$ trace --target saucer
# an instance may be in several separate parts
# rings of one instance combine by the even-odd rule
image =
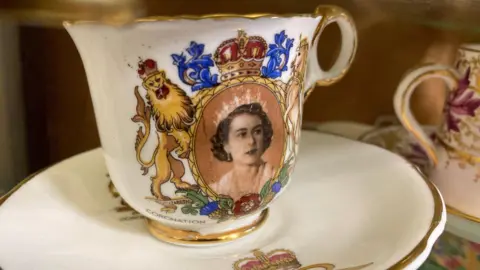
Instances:
[[[321,132],[348,138],[351,139],[356,139],[359,135],[363,134],[372,129],[372,126],[366,124],[349,121],[335,121],[321,122],[307,121],[303,121],[302,125],[302,129],[317,131]]]
[[[360,135],[357,139],[360,141],[378,146],[386,149],[405,158],[413,164],[419,167],[427,175],[432,165],[425,151],[421,146],[413,135],[401,125],[394,124],[387,126],[374,128]],[[422,130],[434,140],[436,135],[437,127],[435,126],[422,126]]]
[[[64,161],[44,171],[25,183],[0,206],[0,267],[10,270],[41,269],[91,270],[96,269],[174,269],[178,270],[203,269],[303,269],[416,269],[424,262],[431,250],[433,244],[444,229],[446,216],[443,200],[435,187],[421,176],[416,169],[402,158],[378,147],[331,135],[303,130],[298,161],[288,190],[270,207],[270,214],[263,226],[245,237],[221,246],[195,248],[169,245],[154,238],[148,232],[142,216],[121,203],[121,199],[111,192],[101,149],[90,151]]]
[[[420,270],[447,269],[480,269],[480,219],[462,212],[456,209],[447,206],[447,222],[444,232],[435,243],[428,259],[421,267]],[[362,133],[356,122],[344,123],[332,122],[318,123],[316,129],[321,130],[325,130],[330,133],[338,134],[344,137],[348,137],[383,147],[397,154],[404,155],[408,158],[410,148],[401,147],[399,152],[396,140],[409,142],[416,145],[416,140],[410,135],[405,133],[406,130],[393,121],[385,121],[380,125],[371,126],[370,129]],[[427,134],[432,135],[437,129],[432,126],[421,126]],[[416,162],[420,166],[427,163],[427,156],[422,163]],[[414,163],[419,160],[409,160]],[[384,142],[389,140],[389,144]]]

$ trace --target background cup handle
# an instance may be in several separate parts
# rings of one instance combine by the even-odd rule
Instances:
[[[307,73],[304,94],[304,101],[306,100],[316,85],[323,86],[332,85],[341,79],[349,69],[353,61],[357,48],[357,34],[356,27],[350,14],[345,10],[336,6],[321,5],[316,8],[314,15],[322,17],[315,31],[312,44],[312,48],[309,53]],[[342,39],[340,53],[331,69],[327,71],[322,70],[318,62],[317,53],[319,38],[326,26],[334,22],[338,24],[340,29]]]
[[[454,69],[448,66],[442,65],[427,65],[418,67],[406,73],[398,86],[394,96],[394,107],[396,115],[401,123],[417,140],[424,149],[434,166],[439,162],[435,150],[435,144],[423,130],[421,126],[412,114],[410,107],[411,101],[411,97],[416,87],[424,81],[431,78],[439,78],[445,81],[449,89],[454,89],[458,86],[458,82],[460,78],[460,74]],[[441,91],[445,91],[444,88],[437,88]]]

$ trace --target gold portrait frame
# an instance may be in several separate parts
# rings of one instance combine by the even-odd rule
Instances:
[[[192,175],[202,191],[209,197],[215,200],[219,198],[218,194],[210,188],[201,175],[195,155],[195,141],[200,119],[202,119],[204,110],[213,99],[230,88],[247,83],[257,84],[263,86],[271,92],[277,101],[282,115],[286,113],[285,93],[284,93],[286,85],[283,81],[266,78],[259,76],[246,76],[244,77],[234,78],[221,83],[216,87],[200,91],[194,96],[192,98],[193,103],[196,107],[195,117],[196,121],[189,130],[189,134],[191,138],[190,145],[191,152],[188,158],[189,165]],[[282,120],[282,125],[285,135],[281,159],[281,164],[284,164],[288,142],[287,133],[287,124]],[[277,178],[280,170],[276,170],[274,178]]]

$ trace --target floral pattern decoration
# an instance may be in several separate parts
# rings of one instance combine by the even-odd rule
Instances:
[[[287,64],[289,60],[290,51],[293,46],[294,39],[287,36],[284,30],[274,35],[274,44],[269,44],[269,49],[266,55],[269,59],[267,65],[261,68],[262,76],[270,78],[277,78],[281,76],[283,72],[287,70],[288,68]]]
[[[259,194],[250,194],[242,197],[237,201],[235,203],[233,210],[234,215],[236,216],[240,216],[248,214],[255,211],[256,210],[260,207],[261,199]]]
[[[460,132],[459,124],[461,121],[459,116],[475,116],[475,112],[480,106],[480,99],[474,97],[474,91],[467,91],[470,83],[469,77],[470,75],[470,67],[468,67],[463,78],[459,80],[458,87],[456,90],[450,92],[448,97],[444,111],[446,118],[446,124],[448,131]]]
[[[399,151],[399,154],[403,156],[409,161],[420,168],[422,171],[426,173],[430,164],[428,155],[423,147],[415,141],[416,142],[412,142],[408,143],[408,149],[403,149]],[[429,134],[430,139],[435,142],[437,138],[436,134],[437,133],[433,132]]]
[[[211,74],[210,68],[214,67],[214,62],[212,58],[212,54],[203,54],[205,46],[204,44],[199,44],[193,41],[192,41],[186,51],[190,56],[189,60],[183,53],[179,54],[172,54],[173,64],[177,66],[179,78],[186,84],[191,86],[193,92],[206,88],[212,87],[219,84],[218,81],[218,74]]]
[[[231,197],[220,195],[214,200],[200,189],[194,190],[180,189],[175,192],[178,194],[182,194],[191,201],[181,208],[182,213],[186,214],[207,216],[220,222],[230,219],[232,217],[240,217],[254,212],[272,201],[275,196],[287,185],[289,177],[289,172],[293,164],[293,157],[286,161],[280,170],[277,178],[267,181],[258,195],[254,193],[245,195],[236,201],[234,201]]]

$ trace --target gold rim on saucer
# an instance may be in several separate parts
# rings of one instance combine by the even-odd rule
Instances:
[[[399,270],[403,269],[414,261],[424,252],[433,233],[438,227],[442,220],[442,215],[445,208],[443,202],[441,195],[439,191],[436,187],[428,178],[422,170],[404,157],[396,154],[396,155],[400,157],[411,166],[415,170],[416,170],[423,179],[427,185],[432,195],[434,202],[434,214],[429,228],[425,236],[421,240],[413,249],[412,251],[391,267],[390,266],[389,270]],[[391,151],[382,147],[372,144],[370,145],[384,150],[390,153],[395,154]],[[375,132],[373,130],[366,133]],[[366,135],[364,133],[364,138]]]
[[[439,191],[434,185],[425,175],[420,169],[413,165],[411,166],[421,175],[428,187],[431,192],[434,202],[434,213],[431,224],[426,234],[413,250],[401,260],[388,269],[393,270],[399,270],[404,268],[409,265],[421,255],[426,249],[431,236],[440,224],[442,220],[442,215],[444,208],[441,196]]]
[[[43,169],[31,174],[17,184],[9,191],[0,197],[0,206],[15,192],[37,175],[44,171],[46,169]]]
[[[442,218],[443,209],[444,209],[440,193],[434,185],[425,176],[416,166],[412,165],[413,168],[419,172],[419,173],[425,181],[432,194],[434,202],[434,213],[429,229],[426,234],[416,246],[414,247],[412,251],[391,267],[388,269],[393,270],[397,270],[403,269],[409,265],[414,261],[424,252],[433,233],[437,228],[441,222]],[[24,184],[35,178],[35,176],[42,171],[34,174],[22,181],[6,194],[0,198],[0,206],[15,192],[21,188]],[[248,233],[259,228],[263,224],[265,217],[262,222],[258,222],[254,228],[247,232]],[[321,133],[323,132],[317,131],[313,131],[316,132]],[[330,136],[336,136],[335,134]]]
[[[216,244],[229,242],[245,236],[259,229],[265,222],[268,216],[269,212],[268,208],[261,212],[260,216],[250,224],[242,227],[220,233],[207,234],[203,235],[195,231],[176,229],[162,224],[156,221],[146,218],[147,227],[150,233],[156,238],[162,241],[174,244],[189,245]]]
[[[447,205],[446,204],[447,212],[448,213],[464,219],[477,223],[480,223],[480,218],[465,213],[451,206]]]

